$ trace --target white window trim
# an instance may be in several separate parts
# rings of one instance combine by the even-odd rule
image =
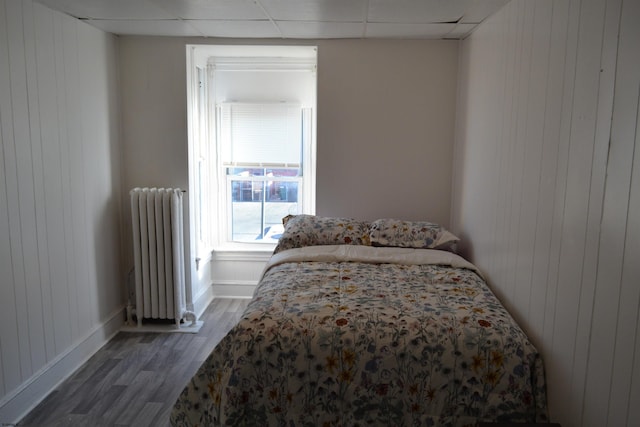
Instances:
[[[274,61],[271,56],[267,57],[254,56],[254,58],[225,56],[217,56],[218,61],[211,62],[205,46],[189,45],[187,51],[187,91],[189,107],[188,117],[189,123],[189,190],[194,194],[198,159],[193,157],[197,154],[192,146],[198,131],[196,123],[191,116],[197,101],[197,66],[206,67],[207,81],[211,81],[216,65],[225,69],[241,70],[259,68],[268,71],[279,69],[290,71],[316,72],[315,59],[311,67],[309,59],[299,58],[278,59]],[[216,191],[217,197],[210,198],[216,206],[209,205],[211,214],[223,223],[222,227],[210,226],[211,238],[206,242],[200,241],[195,214],[195,197],[189,197],[191,227],[190,234],[196,241],[191,243],[192,251],[198,260],[212,259],[217,260],[241,259],[247,256],[253,260],[267,260],[276,244],[263,242],[249,243],[233,242],[228,240],[227,202],[225,193]],[[316,130],[317,110],[315,102],[311,109],[309,128],[304,131],[311,133],[303,149],[303,165],[305,176],[302,181],[302,190],[301,213],[316,214]],[[210,151],[211,161],[210,178],[217,180],[223,179],[224,172],[220,167],[220,144],[214,143],[215,150]],[[214,85],[207,84],[208,100],[209,129],[216,126]],[[212,46],[211,48],[226,48],[230,53],[244,50],[253,51],[259,54],[262,46]],[[211,188],[219,188],[218,182],[212,182]],[[280,49],[290,50],[294,46],[285,46]]]
[[[189,255],[191,270],[191,277],[196,277],[200,266],[211,260],[213,247],[211,236],[203,241],[199,238],[202,234],[199,228],[199,213],[197,207],[197,196],[198,192],[196,186],[197,181],[196,176],[198,172],[198,164],[202,161],[197,143],[202,134],[200,123],[198,104],[199,81],[198,68],[206,69],[206,62],[197,57],[197,53],[193,46],[189,46],[186,53],[187,59],[186,63],[187,67],[186,73],[187,81],[187,100],[188,106],[187,110],[188,120],[187,126],[188,136],[188,202],[189,212],[188,217]]]

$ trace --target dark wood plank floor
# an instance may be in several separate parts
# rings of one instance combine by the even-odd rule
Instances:
[[[205,322],[199,333],[150,333],[120,332],[75,373],[55,390],[17,425],[25,427],[74,426],[105,427],[109,426],[164,427],[169,426],[168,418],[173,404],[186,384],[213,348],[237,321],[249,302],[247,299],[215,299],[200,318]]]

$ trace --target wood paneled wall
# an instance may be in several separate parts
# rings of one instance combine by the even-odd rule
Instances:
[[[485,272],[493,289],[541,350],[546,362],[551,418],[565,426],[640,426],[640,162],[639,121],[640,83],[640,3],[636,0],[513,0],[462,43],[461,51],[451,227],[464,239],[463,252]]]
[[[124,280],[120,257],[120,162],[116,62],[116,39],[79,21],[55,12],[29,0],[0,0],[0,186],[0,423],[11,423],[96,350],[122,322]]]

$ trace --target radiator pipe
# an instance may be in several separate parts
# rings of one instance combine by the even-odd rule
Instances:
[[[191,321],[191,325],[189,326],[196,326],[197,322],[197,318],[194,312],[192,311],[187,310],[183,315],[184,318]]]

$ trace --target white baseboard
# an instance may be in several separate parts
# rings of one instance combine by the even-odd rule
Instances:
[[[214,282],[212,287],[215,298],[252,298],[256,285],[254,281],[229,281]]]
[[[213,300],[215,296],[212,285],[205,288],[201,293],[194,298],[193,306],[193,310],[195,314],[198,320],[202,315],[206,309]]]
[[[190,322],[185,322],[178,327],[174,324],[144,324],[141,326],[135,325],[125,326],[121,328],[121,332],[148,333],[146,332],[163,333],[190,333],[195,334],[199,332],[204,323],[201,321],[196,321],[194,325]]]
[[[121,307],[117,310],[102,323],[94,328],[84,338],[79,340],[66,350],[51,361],[13,392],[0,401],[0,425],[12,425],[16,424],[33,409],[52,391],[61,383],[69,377],[117,333],[124,324],[125,320],[125,308]]]

